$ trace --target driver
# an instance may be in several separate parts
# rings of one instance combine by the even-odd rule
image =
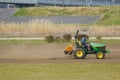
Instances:
[[[88,50],[89,48],[89,44],[87,42],[87,36],[86,38],[85,36],[81,38],[81,45]]]

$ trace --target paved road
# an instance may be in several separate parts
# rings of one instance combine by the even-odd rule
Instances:
[[[28,22],[32,20],[38,19],[39,20],[43,20],[44,22],[44,20],[48,22],[50,22],[56,24],[62,24],[60,23],[67,24],[89,24],[94,23],[99,20],[99,16],[50,16],[46,17],[48,16],[44,17],[46,16],[42,17],[44,16],[34,17],[27,16],[23,17],[12,17],[12,13],[13,15],[14,13],[17,9],[0,9],[0,22],[10,22],[21,23]]]
[[[0,22],[5,21],[5,23],[8,19],[10,22],[10,19],[11,15],[15,13],[16,9],[0,9]]]
[[[49,23],[50,21],[50,23],[59,24],[63,23],[64,24],[88,24],[95,23],[99,18],[99,16],[50,16],[48,17],[9,17],[11,18],[5,21],[8,22],[15,22],[19,23],[24,22],[28,22],[32,20],[39,19],[37,20],[42,20]]]

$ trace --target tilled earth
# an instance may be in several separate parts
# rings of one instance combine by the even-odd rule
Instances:
[[[88,63],[95,62],[108,63],[113,62],[120,63],[120,44],[107,44],[107,49],[111,50],[111,53],[106,55],[105,59],[100,60],[96,59],[96,55],[92,54],[87,55],[85,59],[81,60],[82,59],[74,59],[74,56],[65,55],[64,52],[63,52],[66,46],[66,44],[46,44],[36,45],[32,45],[28,44],[30,45],[0,45],[0,63],[40,63],[38,62],[43,63],[80,63],[78,62],[83,63],[81,62],[86,63],[84,62]]]

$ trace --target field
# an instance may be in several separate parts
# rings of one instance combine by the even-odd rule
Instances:
[[[71,43],[47,43],[43,41],[0,41],[0,60],[8,59],[8,63],[10,58],[12,60],[16,59],[21,60],[22,58],[24,62],[24,59],[31,59],[29,60],[33,59],[33,60],[37,59],[41,61],[41,60],[45,60],[44,59],[49,61],[49,59],[52,60],[52,59],[55,60],[67,60],[72,59],[73,61],[74,57],[72,56],[65,55],[63,51],[64,51],[66,46]],[[119,47],[120,49],[120,40],[104,40],[99,43],[106,43],[107,45],[107,49],[110,50],[111,50],[111,54],[106,55],[106,58],[108,58],[107,60],[109,60],[109,59],[114,61],[114,60],[118,62],[120,61],[119,56],[120,56],[119,51],[120,53]],[[88,59],[92,58],[90,59],[95,59],[96,61],[95,57],[96,59],[95,55],[88,55],[87,57]],[[106,61],[106,59],[104,60]],[[103,59],[102,61],[104,61]]]
[[[108,63],[107,65],[104,63],[69,63],[71,64],[63,63],[29,63],[27,64],[0,64],[0,79],[3,80],[74,80],[72,79],[77,80],[119,80],[120,78],[120,64],[116,63]]]
[[[79,80],[119,80],[120,78],[120,53],[120,43],[113,43],[116,41],[109,41],[109,43],[107,43],[107,49],[111,49],[111,53],[106,55],[106,58],[102,60],[98,60],[95,55],[87,55],[87,57],[83,60],[77,60],[72,56],[65,55],[63,52],[65,48],[65,46],[69,44],[70,43],[64,43],[60,44],[56,43],[50,43],[48,44],[44,43],[40,43],[36,44],[35,42],[29,43],[25,42],[21,44],[18,44],[22,42],[18,41],[17,44],[12,43],[14,42],[9,42],[9,44],[3,43],[0,44],[0,79],[3,80],[57,80],[72,80],[70,79]]]
[[[87,55],[85,59],[84,60],[74,59],[74,56],[65,55],[64,52],[65,48],[68,44],[73,43],[73,41],[69,42],[64,42],[56,43],[58,42],[48,43],[44,41],[36,40],[0,40],[0,80],[120,80],[120,40],[91,40],[91,42],[95,42],[104,43],[107,45],[107,49],[111,51],[110,54],[106,54],[106,58],[101,60],[97,59],[96,60],[96,55]],[[76,16],[83,15],[97,15],[101,17],[99,21],[95,24],[89,25],[72,25],[58,24],[60,25],[53,24],[49,22],[36,20],[30,21],[32,22],[18,24],[16,23],[0,23],[0,36],[1,38],[6,37],[4,38],[15,37],[44,37],[50,35],[52,35],[56,37],[62,37],[65,33],[70,33],[73,37],[76,31],[76,30],[80,30],[81,35],[83,33],[94,37],[98,36],[105,37],[103,36],[112,37],[119,37],[120,35],[120,7],[118,6],[110,6],[108,7],[53,7],[27,8],[23,8],[17,11],[13,16],[56,16],[63,15],[67,16],[68,15],[72,16],[72,15]]]

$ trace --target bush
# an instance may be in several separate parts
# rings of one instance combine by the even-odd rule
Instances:
[[[61,40],[61,38],[60,37],[56,37],[55,40],[56,42],[60,42]]]
[[[63,37],[64,41],[68,42],[72,40],[72,35],[70,34],[64,34]]]
[[[84,37],[88,37],[86,38],[89,39],[89,36],[85,34],[79,34],[78,36],[78,40],[81,40],[83,36]]]
[[[46,36],[46,41],[49,42],[54,42],[54,36],[50,35],[51,36]]]
[[[97,36],[96,38],[97,40],[101,40],[102,38],[102,36]]]

